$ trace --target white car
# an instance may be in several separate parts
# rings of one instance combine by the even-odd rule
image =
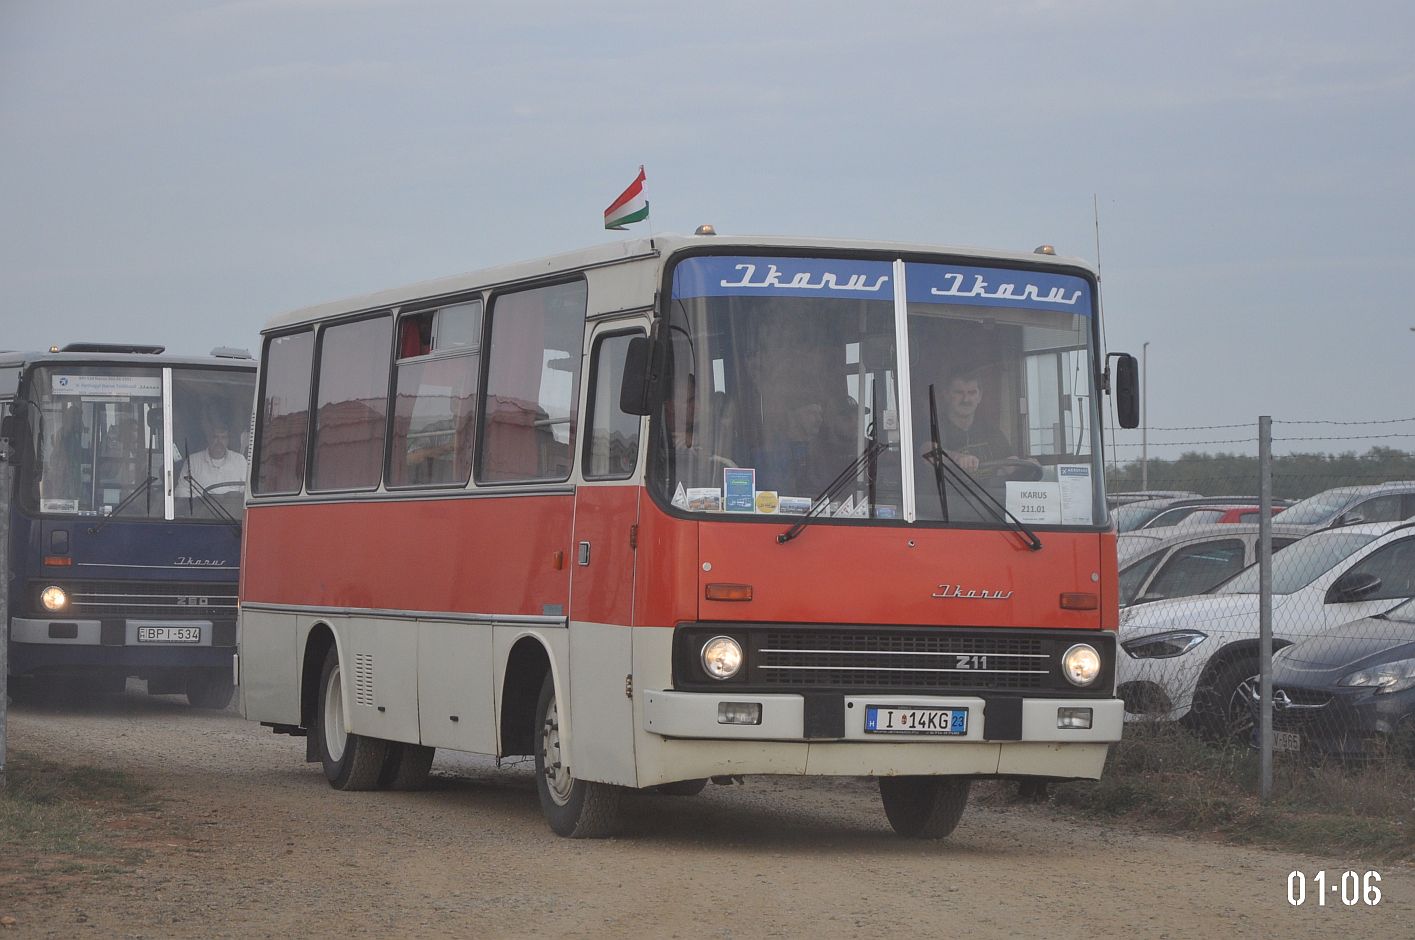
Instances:
[[[1139,605],[1122,610],[1120,629],[1121,654],[1117,666],[1118,693],[1126,702],[1127,718],[1181,719],[1207,732],[1220,733],[1244,722],[1250,713],[1242,686],[1258,672],[1259,606],[1259,569],[1255,563],[1206,594]],[[1415,523],[1362,524],[1314,533],[1272,555],[1272,625],[1275,649],[1339,624],[1385,612],[1415,594]]]
[[[1121,533],[1117,539],[1120,605],[1124,607],[1176,597],[1202,594],[1214,588],[1257,560],[1258,523],[1221,523]],[[1271,535],[1274,552],[1292,543],[1307,533],[1301,529],[1290,531],[1274,524]]]

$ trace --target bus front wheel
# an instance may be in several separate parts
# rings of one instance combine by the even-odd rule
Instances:
[[[622,789],[612,785],[576,779],[571,774],[563,748],[560,732],[560,716],[552,674],[547,673],[539,695],[535,718],[534,759],[538,793],[542,810],[551,829],[558,835],[573,838],[601,838],[613,835],[619,828],[621,809]]]
[[[185,681],[185,694],[190,707],[221,710],[228,707],[234,694],[234,683],[229,669],[203,669],[188,672]]]
[[[343,705],[343,676],[336,647],[331,646],[327,653],[321,675],[316,726],[319,749],[325,775],[332,787],[341,790],[369,790],[378,788],[387,753],[387,741],[349,732],[345,724]]]
[[[910,838],[941,839],[951,834],[958,824],[966,806],[971,782],[968,778],[923,776],[879,777],[879,787],[887,819],[897,834]]]

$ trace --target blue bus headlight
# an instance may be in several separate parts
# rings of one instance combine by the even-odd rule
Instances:
[[[718,635],[708,640],[702,648],[701,657],[702,666],[709,676],[716,679],[725,680],[737,674],[741,667],[743,659],[742,649],[739,643],[731,637]]]
[[[41,592],[40,599],[41,603],[46,610],[56,613],[62,611],[67,607],[68,601],[67,595],[63,589],[57,586],[52,585],[47,587]]]

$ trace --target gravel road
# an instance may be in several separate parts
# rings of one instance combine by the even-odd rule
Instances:
[[[909,842],[891,834],[871,781],[749,778],[743,786],[711,786],[697,798],[635,794],[625,835],[606,841],[569,841],[552,835],[541,820],[529,768],[440,752],[429,790],[415,793],[339,793],[328,788],[317,765],[303,763],[303,741],[278,736],[233,714],[190,710],[176,698],[146,697],[136,686],[112,709],[12,706],[9,730],[12,747],[53,759],[118,768],[155,787],[162,808],[141,823],[147,859],[131,874],[73,880],[0,900],[0,912],[18,919],[17,936],[248,937],[272,936],[869,937],[1251,937],[1414,936],[1415,867],[1370,866],[1355,858],[1302,856],[1061,820],[1040,807],[970,807],[955,835],[942,843]],[[1287,903],[1288,872],[1379,868],[1384,898],[1376,907]]]

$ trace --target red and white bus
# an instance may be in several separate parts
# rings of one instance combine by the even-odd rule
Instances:
[[[339,790],[421,786],[437,747],[497,756],[534,755],[541,808],[557,834],[594,837],[614,831],[625,787],[695,793],[707,779],[759,774],[877,776],[888,821],[903,835],[941,838],[956,826],[973,779],[1095,779],[1122,726],[1123,703],[1114,696],[1117,552],[1103,493],[1100,396],[1107,382],[1093,269],[1050,253],[1003,253],[866,242],[698,235],[631,240],[292,312],[265,328],[241,586],[239,678],[245,716],[307,740],[307,755]],[[1122,424],[1134,426],[1134,359],[1122,355],[1117,395]]]

